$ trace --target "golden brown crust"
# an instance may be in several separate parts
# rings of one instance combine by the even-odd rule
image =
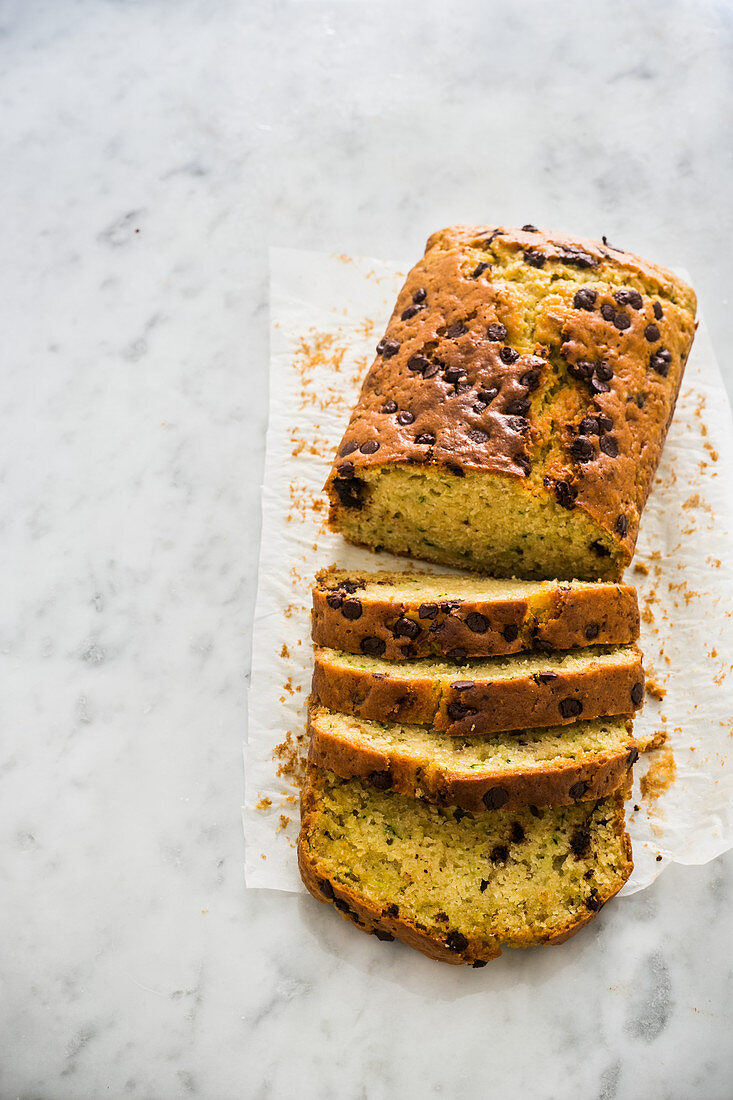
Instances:
[[[507,811],[530,805],[541,808],[603,798],[625,785],[632,767],[639,753],[632,731],[632,723],[628,721],[628,747],[622,751],[598,752],[581,762],[570,760],[548,764],[540,762],[534,766],[509,772],[487,766],[467,776],[441,767],[425,757],[420,760],[396,748],[389,752],[357,742],[325,721],[321,708],[310,706],[308,728],[310,736],[309,763],[333,772],[344,779],[358,778],[404,795],[423,798],[438,805],[456,805],[472,812],[481,812],[501,798],[501,807]]]
[[[344,509],[359,505],[360,472],[378,467],[411,464],[446,468],[460,475],[473,471],[522,481],[530,492],[587,514],[602,531],[614,557],[613,574],[618,579],[633,554],[639,522],[660,456],[694,335],[695,293],[672,273],[599,242],[537,231],[456,226],[432,235],[422,258],[409,274],[338,451],[327,486],[331,502],[330,522],[338,530]]]
[[[560,665],[555,670],[548,659],[548,673],[525,674],[520,669],[512,679],[480,678],[472,667],[456,668],[455,681],[439,681],[428,665],[424,670],[412,669],[409,678],[392,674],[385,662],[384,671],[375,675],[370,669],[334,663],[329,650],[316,650],[312,686],[313,698],[331,710],[381,722],[395,721],[432,726],[452,736],[468,737],[472,735],[568,724],[576,720],[631,713],[642,703],[644,678],[641,652],[635,644],[626,648],[624,661],[603,665],[591,658],[585,668],[569,670]]]
[[[371,900],[365,893],[333,880],[326,869],[319,866],[317,854],[310,847],[312,820],[318,812],[318,800],[312,785],[312,776],[317,770],[310,765],[301,795],[301,827],[297,851],[299,869],[303,883],[314,898],[321,902],[329,902],[337,908],[343,917],[365,932],[373,934],[382,939],[397,939],[432,959],[449,963],[482,966],[501,955],[501,942],[494,936],[478,936],[469,930],[462,937],[466,943],[465,949],[455,950],[446,945],[446,929],[421,925],[393,904],[384,908]],[[511,946],[520,947],[563,944],[598,914],[603,905],[615,895],[629,876],[633,867],[630,843],[621,814],[616,823],[616,834],[621,836],[627,864],[620,874],[616,887],[597,894],[597,906],[573,917],[569,915],[566,927],[552,935],[525,935],[522,943],[518,938]]]
[[[535,594],[519,597],[508,595],[491,599],[452,599],[440,602],[408,596],[398,601],[374,594],[366,596],[359,590],[367,583],[379,583],[380,576],[398,582],[400,575],[322,570],[313,589],[312,637],[315,644],[355,654],[376,653],[388,660],[447,655],[456,658],[504,655],[535,649],[566,649],[593,644],[628,644],[638,639],[640,621],[636,589],[632,585],[599,583],[588,587],[573,587],[571,583],[557,581],[538,584]],[[446,577],[446,590],[450,591],[450,577]]]

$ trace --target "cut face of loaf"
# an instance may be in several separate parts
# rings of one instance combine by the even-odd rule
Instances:
[[[630,843],[625,831],[622,793],[599,801],[545,810],[487,811],[476,815],[373,788],[357,779],[345,780],[309,764],[301,805],[301,831],[298,850],[299,868],[306,887],[318,900],[331,902],[358,927],[383,939],[397,938],[436,960],[480,965],[500,955],[501,945],[520,947],[564,941],[590,920],[627,880],[632,868]]]
[[[312,633],[315,644],[355,654],[378,656],[390,660],[434,656],[455,659],[509,654],[532,649],[567,649],[590,644],[629,644],[639,637],[639,614],[636,590],[631,585],[578,582],[503,580],[446,574],[347,571],[333,568],[318,573],[313,591]]]
[[[500,576],[618,580],[631,558],[641,515],[658,463],[694,335],[696,302],[693,290],[671,273],[603,243],[525,229],[457,227],[432,235],[423,258],[409,274],[338,451],[328,483],[331,525],[352,542]]]
[[[566,724],[578,720],[617,714],[631,714],[643,701],[644,683],[641,652],[636,645],[624,647],[591,647],[580,650],[472,660],[461,665],[435,659],[409,660],[393,662],[321,648],[316,650],[312,689],[314,699],[332,710],[382,722],[395,721],[428,725],[459,737],[518,729]]]
[[[404,795],[423,798],[438,805],[454,805],[475,812],[491,809],[513,810],[530,805],[543,807],[604,798],[625,784],[641,747],[633,736],[631,721],[621,719],[578,721],[569,726],[460,739],[421,726],[374,722],[332,712],[317,705],[309,710],[310,762],[346,779],[358,778],[382,790],[391,790]]]

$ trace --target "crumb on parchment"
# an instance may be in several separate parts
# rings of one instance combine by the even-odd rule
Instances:
[[[670,788],[676,777],[676,765],[671,747],[667,747],[659,751],[659,755],[652,762],[646,774],[640,778],[641,799],[654,801]]]

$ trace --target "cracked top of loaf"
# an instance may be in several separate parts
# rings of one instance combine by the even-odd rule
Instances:
[[[551,497],[562,509],[584,511],[599,529],[599,554],[615,555],[621,567],[631,559],[640,517],[660,456],[695,331],[696,298],[693,290],[674,274],[607,243],[544,232],[528,225],[522,228],[453,226],[431,235],[422,258],[407,277],[338,451],[328,485],[336,527],[341,513],[362,507],[366,473],[395,464],[444,469],[459,477],[475,472],[523,482],[531,494]]]

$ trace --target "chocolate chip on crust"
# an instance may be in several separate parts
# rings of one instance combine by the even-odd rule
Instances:
[[[524,260],[531,266],[538,268],[542,268],[546,261],[546,256],[542,253],[530,250],[525,250],[523,253]]]
[[[539,386],[539,372],[536,370],[528,370],[519,379],[520,384],[527,389],[530,393],[535,391]]]
[[[421,632],[421,628],[415,621],[402,615],[396,622],[394,626],[394,634],[399,637],[405,637],[411,639],[417,638]]]
[[[653,304],[653,311],[654,315],[657,320],[661,320],[663,316],[663,311],[661,305],[657,300]]]
[[[376,788],[383,791],[391,788],[392,784],[392,776],[389,770],[369,772],[368,778],[369,782]]]
[[[645,327],[644,333],[645,339],[652,344],[660,339],[660,329],[654,324],[650,324]]]
[[[639,750],[635,746],[631,746],[628,750],[627,755],[627,766],[630,767],[638,761],[639,757]]]
[[[383,912],[383,915],[388,917],[392,919],[396,919],[399,915],[399,907],[395,904],[391,904],[387,906]]]
[[[334,899],[334,893],[333,888],[330,882],[325,879],[321,879],[318,884],[320,889],[324,896],[330,900]]]
[[[507,329],[502,323],[498,322],[489,325],[487,329],[487,334],[492,341],[502,341],[506,339],[507,335]]]
[[[333,610],[337,610],[341,607],[343,600],[343,595],[336,593],[331,593],[326,598],[327,605]]]
[[[591,622],[585,627],[584,634],[586,640],[590,641],[594,640],[599,636],[600,628],[598,623]]]
[[[387,339],[384,343],[381,349],[381,353],[384,359],[393,357],[399,351],[400,347],[399,342],[393,339]]]
[[[415,290],[413,294],[412,299],[414,303],[420,303],[424,302],[427,296],[427,292],[424,287],[420,287]]]
[[[425,356],[420,354],[416,354],[409,359],[407,365],[409,371],[416,373],[423,373],[430,364],[430,360]]]
[[[468,941],[465,935],[453,929],[448,935],[446,939],[446,946],[452,951],[457,953],[465,951],[468,946]]]
[[[482,968],[488,965],[488,960],[474,960],[472,963],[472,968]]]
[[[525,476],[529,476],[531,472],[531,465],[528,456],[520,453],[514,457],[514,462],[522,471]]]
[[[614,306],[609,303],[603,303],[600,310],[602,317],[607,321],[612,322],[616,312]]]
[[[641,295],[638,291],[622,288],[615,292],[613,296],[616,302],[620,305],[627,305],[636,310],[642,309],[643,304],[643,300]]]
[[[357,442],[352,440],[344,444],[341,448],[339,452],[340,457],[345,457],[357,450],[358,446]]]
[[[499,389],[496,387],[492,387],[486,390],[479,391],[477,395],[479,401],[486,406],[492,402],[499,393]]]
[[[539,232],[538,228],[531,223],[527,223],[521,227],[522,231],[529,232]]]
[[[595,305],[597,298],[597,292],[590,288],[583,287],[576,292],[573,300],[573,304],[576,309],[582,309],[588,311],[592,311]]]
[[[475,681],[471,680],[462,680],[460,681],[456,681],[451,683],[451,687],[456,691],[460,692],[465,690],[469,690],[475,687]]]
[[[472,275],[473,278],[478,278],[482,274],[488,269],[490,269],[490,265],[482,260],[477,266],[473,272]]]
[[[386,650],[386,644],[382,639],[372,636],[367,636],[361,639],[360,646],[361,652],[370,656],[383,656]]]
[[[465,623],[471,631],[475,633],[485,633],[489,626],[489,622],[484,616],[477,612],[471,612],[466,617]]]
[[[594,457],[594,449],[592,444],[588,438],[584,436],[577,436],[571,443],[568,449],[570,454],[575,460],[583,463],[588,462]]]
[[[415,417],[413,413],[407,410],[402,410],[398,415],[396,419],[399,424],[404,426],[414,423]]]
[[[558,673],[551,670],[541,671],[533,674],[532,679],[536,682],[542,684],[546,684],[558,679]]]
[[[508,792],[502,786],[495,786],[486,791],[482,797],[482,801],[487,809],[499,809],[507,803],[509,797]]]
[[[480,429],[473,429],[467,432],[467,438],[471,440],[471,441],[480,445],[486,443],[489,439],[489,434],[487,431]]]
[[[426,604],[421,604],[418,610],[418,615],[420,619],[426,619],[433,620],[438,616],[439,609],[437,604],[425,603]]]
[[[569,793],[572,798],[576,800],[580,799],[587,792],[589,785],[586,781],[581,780],[573,784],[569,789]]]
[[[459,321],[454,323],[447,328],[445,335],[447,339],[454,339],[468,332],[468,328],[463,322]]]
[[[401,315],[401,320],[405,321],[410,319],[426,308],[424,305],[418,304],[412,304],[403,311]]]
[[[383,941],[394,941],[395,937],[390,933],[378,928],[374,928],[373,933],[378,940]]]
[[[395,401],[390,399],[382,406],[380,411],[385,414],[390,414],[396,412],[398,407]]]
[[[525,399],[516,399],[508,403],[506,410],[508,414],[525,417],[530,408],[530,402]]]
[[[453,702],[447,705],[447,713],[452,721],[459,721],[466,717],[467,717],[476,713],[475,709],[463,705],[463,704],[457,702]]]
[[[512,364],[519,359],[519,353],[513,348],[506,345],[500,349],[500,354],[501,361],[508,365]]]
[[[642,701],[644,693],[644,687],[642,682],[636,682],[631,689],[630,696],[633,704],[638,707]]]
[[[598,912],[603,906],[603,904],[598,896],[597,888],[591,888],[589,897],[586,899],[585,904],[588,909],[594,912]]]
[[[435,435],[431,433],[422,433],[416,437],[416,444],[422,445],[431,446],[435,444]]]
[[[672,360],[672,354],[666,349],[661,349],[650,357],[650,365],[652,369],[663,377],[667,377]]]
[[[361,602],[356,599],[348,599],[343,602],[341,609],[342,616],[348,620],[353,621],[357,620],[362,616],[363,610]]]
[[[626,516],[621,513],[617,518],[615,526],[616,533],[622,538],[626,537],[628,530],[628,520]]]
[[[582,703],[578,699],[571,697],[566,697],[560,701],[559,706],[560,713],[563,718],[568,718],[575,717],[581,714],[583,709]]]
[[[617,458],[619,451],[618,444],[614,436],[608,435],[603,435],[600,439],[599,445],[602,452],[607,456],[613,458]]]
[[[380,447],[380,443],[376,440],[367,440],[359,448],[360,452],[366,455],[374,454]]]

